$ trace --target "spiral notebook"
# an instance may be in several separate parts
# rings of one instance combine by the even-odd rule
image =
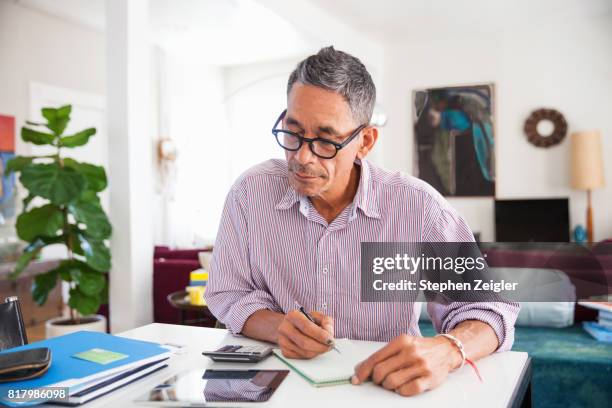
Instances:
[[[321,387],[337,385],[349,383],[351,377],[354,373],[354,367],[360,362],[366,359],[375,352],[387,344],[383,342],[375,342],[344,339],[336,339],[336,347],[339,349],[340,353],[333,350],[309,360],[291,359],[284,357],[279,349],[274,350],[275,355],[312,385],[316,387]]]

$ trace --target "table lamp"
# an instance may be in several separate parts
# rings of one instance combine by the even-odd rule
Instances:
[[[587,191],[587,214],[586,218],[588,243],[592,243],[594,235],[592,203],[591,200],[591,190],[604,187],[604,176],[601,135],[599,131],[582,131],[571,134],[571,184],[573,188]]]

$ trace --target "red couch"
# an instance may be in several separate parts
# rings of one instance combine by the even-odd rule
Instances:
[[[154,322],[162,323],[179,324],[179,311],[171,306],[166,297],[171,293],[177,291],[184,290],[189,283],[189,275],[191,271],[200,268],[198,253],[205,251],[212,251],[212,247],[197,249],[172,249],[162,246],[156,246],[154,250],[153,281],[153,302]]]

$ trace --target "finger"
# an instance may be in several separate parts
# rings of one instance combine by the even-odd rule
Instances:
[[[312,352],[319,354],[329,351],[329,346],[321,343],[304,334],[304,333],[294,326],[290,324],[283,330],[283,334],[291,340],[296,346],[302,350]],[[309,323],[314,325],[313,323],[309,322]]]
[[[285,317],[304,335],[313,340],[313,342],[317,342],[325,347],[328,345],[333,343],[333,339],[328,332],[311,321],[301,313],[297,311],[291,311]],[[300,346],[302,344],[295,342]]]
[[[318,311],[314,311],[310,313],[316,323],[329,333],[332,338],[334,337],[334,323],[333,318],[322,313]]]
[[[285,336],[281,336],[278,343],[286,347],[287,349],[292,351],[297,357],[292,358],[306,359],[310,359],[317,356],[319,353],[308,351],[302,349],[297,345],[289,338]]]
[[[392,390],[396,390],[402,386],[420,377],[423,377],[424,371],[422,367],[418,364],[415,364],[408,367],[397,370],[387,375],[381,385],[386,389]]]
[[[380,384],[388,378],[388,376],[402,369],[412,366],[416,362],[414,357],[406,353],[400,352],[387,359],[380,362],[373,367],[371,376],[373,383]],[[393,389],[397,388],[400,384],[397,384]]]
[[[413,396],[419,394],[428,390],[429,388],[429,381],[428,377],[419,377],[402,385],[395,390],[397,393],[403,396]]]
[[[389,343],[356,366],[355,374],[352,379],[353,384],[358,384],[364,381],[370,376],[375,365],[396,354],[404,347],[404,343],[395,339]]]
[[[301,349],[297,346],[288,338],[284,336],[280,336],[278,342],[278,343],[281,348],[282,355],[288,358],[301,359],[305,359],[306,357]]]

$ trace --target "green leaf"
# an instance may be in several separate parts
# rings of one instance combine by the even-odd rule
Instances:
[[[42,236],[52,237],[57,236],[58,230],[62,229],[64,222],[63,214],[60,208],[52,204],[48,204],[41,207],[34,208],[27,212],[21,213],[17,219],[16,226],[17,233],[20,238],[25,241],[32,241],[35,237]]]
[[[68,209],[74,216],[77,222],[85,224],[86,228],[85,233],[91,237],[100,240],[111,237],[112,228],[107,216],[99,203],[94,201],[85,201],[81,199],[68,205]]]
[[[101,206],[101,202],[100,199],[97,194],[97,193],[91,190],[84,190],[79,199],[81,201],[96,203]]]
[[[70,298],[68,304],[72,309],[76,309],[80,314],[84,316],[93,314],[97,312],[100,306],[100,296],[94,295],[87,295],[82,292],[79,287],[75,288],[72,288],[69,293]]]
[[[42,248],[48,245],[59,244],[65,244],[65,235],[59,235],[54,237],[38,237],[26,247],[20,257],[19,257],[13,270],[9,275],[9,278],[14,279],[21,273],[38,254]]]
[[[5,177],[14,171],[22,171],[22,169],[31,163],[36,157],[21,156],[17,156],[8,161],[4,171]]]
[[[78,283],[80,289],[83,294],[87,295],[96,295],[100,293],[104,288],[106,281],[104,274],[100,273],[89,268],[86,270],[81,270],[79,274],[73,275],[73,280]]]
[[[41,132],[30,129],[22,126],[21,132],[21,136],[24,141],[33,143],[37,145],[52,145],[56,137],[55,135]]]
[[[69,269],[63,268],[58,268],[58,272],[60,279],[66,282],[72,282],[72,276]]]
[[[105,279],[104,286],[101,292],[98,294],[100,301],[101,304],[107,304],[108,302],[108,280]]]
[[[84,256],[85,255],[80,243],[79,234],[83,232],[75,225],[70,225],[67,236],[67,241],[73,253]]]
[[[57,282],[57,278],[58,274],[56,269],[40,274],[34,278],[34,282],[32,288],[32,293],[34,301],[39,305],[43,305],[46,301],[49,293],[53,290]]]
[[[78,286],[83,294],[88,295],[96,295],[101,293],[107,283],[104,274],[95,270],[82,261],[75,259],[61,261],[59,266],[55,269],[64,280],[71,282],[75,282]]]
[[[89,128],[70,136],[61,137],[60,141],[60,145],[64,147],[72,148],[81,146],[86,144],[91,136],[93,136],[96,132],[96,128]]]
[[[70,119],[71,105],[66,105],[59,108],[43,108],[42,113],[43,117],[49,122],[45,125],[57,136],[61,135],[64,131]]]
[[[57,109],[55,108],[46,107],[41,109],[42,116],[49,121],[53,121],[56,119],[57,115]]]
[[[84,177],[71,167],[61,167],[56,163],[50,164],[33,164],[26,167],[22,170],[20,178],[21,183],[28,189],[30,193],[48,199],[53,203],[59,205],[66,204],[78,198],[84,190],[86,182]]]
[[[101,272],[106,272],[110,270],[111,266],[111,257],[109,249],[104,242],[88,236],[84,234],[79,234],[79,238],[81,246],[85,255],[86,263],[94,269]]]
[[[61,118],[65,117],[69,118],[71,113],[72,107],[71,105],[64,105],[57,109],[57,117],[61,117]]]
[[[42,239],[37,239],[26,247],[23,252],[18,259],[15,266],[9,277],[14,280],[29,264],[38,254],[43,247],[47,245]]]
[[[82,163],[69,158],[64,158],[64,165],[71,168],[72,168],[85,177],[87,185],[86,186],[86,190],[92,190],[95,192],[103,191],[107,185],[107,179],[104,167],[90,164],[88,163]]]

